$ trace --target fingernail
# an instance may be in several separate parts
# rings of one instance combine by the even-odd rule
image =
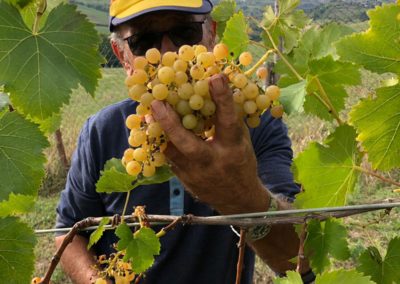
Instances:
[[[153,115],[153,117],[157,120],[161,119],[162,117],[166,115],[166,108],[164,103],[158,100],[154,100],[151,104],[152,111]]]

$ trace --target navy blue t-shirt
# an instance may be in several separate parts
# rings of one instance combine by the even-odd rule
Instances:
[[[125,126],[126,117],[135,112],[137,103],[128,99],[107,107],[88,119],[82,129],[73,158],[66,185],[57,208],[57,228],[70,227],[75,223],[87,217],[108,216],[122,213],[126,193],[96,193],[95,184],[106,161],[114,157],[121,158],[128,145],[129,130]],[[147,273],[143,283],[206,284],[230,284],[235,282],[236,265],[238,254],[237,243],[239,239],[229,226],[212,226],[188,225],[178,226],[161,239],[161,252],[151,269]],[[287,130],[281,119],[273,119],[267,111],[262,117],[260,128],[249,129],[258,164],[258,174],[265,185],[271,192],[292,198],[300,190],[293,180],[290,170],[292,158],[291,144],[287,134]],[[136,187],[131,194],[127,214],[131,213],[134,206],[145,205],[147,214],[175,215],[180,214],[192,214],[198,216],[210,216],[219,214],[206,204],[194,199],[187,193],[182,191],[176,181],[160,184]],[[98,255],[112,253],[112,244],[118,241],[113,232],[107,231],[94,248]],[[254,253],[248,248],[245,255],[242,284],[252,284],[254,264]],[[157,231],[162,227],[153,227]]]

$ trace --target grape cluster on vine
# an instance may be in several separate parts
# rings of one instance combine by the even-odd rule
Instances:
[[[246,68],[254,61],[250,52],[241,53],[237,62],[229,59],[230,55],[228,48],[225,44],[221,43],[215,46],[211,53],[204,45],[183,45],[178,52],[169,51],[162,55],[156,48],[149,49],[144,56],[136,57],[133,64],[134,70],[132,75],[128,77],[125,82],[129,90],[129,98],[140,103],[136,106],[136,113],[127,117],[126,125],[131,131],[128,140],[130,147],[124,153],[122,160],[128,174],[135,176],[140,174],[147,178],[154,175],[157,168],[165,165],[166,159],[163,153],[167,146],[168,139],[159,124],[152,118],[151,104],[153,100],[165,101],[172,107],[181,118],[181,122],[184,127],[203,139],[211,139],[215,131],[213,120],[216,112],[216,106],[210,94],[209,85],[209,80],[211,76],[222,73],[228,76],[230,86],[232,90],[237,113],[245,119],[248,126],[254,128],[260,124],[260,116],[280,96],[280,89],[276,86],[269,86],[265,91],[244,72],[242,68]],[[259,67],[256,73],[258,80],[265,80],[268,73],[266,67]],[[271,108],[271,114],[275,117],[281,117],[284,109],[278,104]]]

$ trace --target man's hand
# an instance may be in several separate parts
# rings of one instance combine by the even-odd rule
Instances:
[[[165,152],[174,172],[184,184],[186,189],[194,196],[200,200],[207,203],[221,213],[228,214],[246,212],[258,212],[268,210],[269,196],[257,175],[257,163],[248,130],[240,116],[236,115],[232,94],[225,76],[221,75],[214,75],[209,82],[211,95],[217,107],[215,123],[216,131],[213,139],[204,141],[182,126],[180,119],[171,106],[167,103],[156,101],[152,102],[153,116],[158,121],[170,140],[169,144]]]

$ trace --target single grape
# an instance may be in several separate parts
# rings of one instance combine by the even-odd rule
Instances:
[[[135,129],[140,127],[141,125],[142,119],[139,115],[133,114],[132,114],[128,116],[126,120],[126,124],[127,128],[131,129]]]
[[[176,111],[182,116],[187,115],[192,113],[192,109],[191,109],[188,101],[186,100],[180,100],[176,105]]]
[[[168,95],[166,99],[169,104],[173,106],[175,106],[178,102],[180,99],[177,92],[175,91],[169,91]]]
[[[136,84],[144,84],[147,82],[148,78],[147,72],[141,69],[136,69],[138,70],[134,70],[132,75],[128,77],[127,78],[125,82],[128,87],[130,87]]]
[[[164,154],[160,152],[154,152],[152,156],[154,160],[154,164],[156,167],[160,167],[164,165],[166,162],[166,158]]]
[[[256,101],[257,107],[259,110],[263,110],[267,109],[270,105],[270,98],[268,96],[264,95],[259,95],[258,97],[257,95]]]
[[[188,82],[188,77],[186,73],[181,71],[179,71],[175,73],[175,82],[177,86],[180,86],[185,83]]]
[[[257,107],[256,103],[252,100],[248,100],[246,101],[245,101],[243,105],[243,109],[246,114],[252,114],[256,112],[257,111]]]
[[[132,134],[132,132],[130,136],[133,137],[133,140],[135,144],[141,145],[145,143],[147,138],[146,133],[145,131],[141,130],[137,131],[133,136]]]
[[[235,87],[240,88],[244,88],[246,85],[248,81],[247,77],[244,74],[240,73],[236,75],[235,75],[233,79],[233,83]]]
[[[155,99],[159,100],[163,100],[167,98],[169,91],[168,92],[168,87],[164,84],[158,84],[153,88],[152,93]]]
[[[268,71],[266,67],[259,67],[256,72],[256,74],[258,78],[263,80],[264,78],[265,80],[268,74]]]
[[[196,45],[194,48],[195,56],[197,56],[202,53],[204,53],[208,51],[206,47],[203,45]]]
[[[202,53],[197,56],[197,64],[200,64],[202,67],[207,68],[211,66],[215,63],[215,57],[213,53],[211,52],[204,52],[206,53]]]
[[[191,114],[187,114],[182,118],[182,122],[183,126],[187,129],[194,129],[196,127],[197,123],[197,119],[195,115]]]
[[[280,94],[280,89],[279,87],[274,85],[269,85],[271,86],[268,86],[265,92],[266,95],[273,101],[277,100],[279,98]]]
[[[143,166],[143,176],[148,177],[150,177],[154,175],[156,171],[155,165],[153,164],[148,163],[144,163]]]
[[[203,67],[199,65],[195,64],[197,65],[193,65],[190,70],[190,74],[194,80],[200,80],[204,75],[205,71]]]
[[[213,66],[208,67],[206,72],[211,76],[217,74],[219,74],[221,71],[219,67],[215,65],[211,65]]]
[[[185,100],[189,100],[190,97],[194,94],[194,90],[192,85],[189,83],[183,83],[178,89],[178,95],[181,99]]]
[[[133,156],[135,160],[139,162],[143,162],[143,161],[147,160],[147,151],[142,148],[136,148],[134,151]]]
[[[129,96],[132,100],[139,101],[142,94],[146,92],[147,92],[147,90],[146,86],[142,85],[133,85],[129,90]]]
[[[148,64],[148,60],[144,57],[143,56],[139,56],[134,59],[134,61],[133,65],[134,69],[140,69],[144,70],[147,64]]]
[[[160,68],[157,75],[161,83],[168,84],[169,84],[174,81],[175,77],[175,72],[173,68],[167,66],[163,66],[165,67]]]
[[[147,107],[141,104],[139,104],[136,108],[136,113],[139,115],[143,116],[147,114],[150,114],[151,112],[150,107]]]
[[[128,162],[133,160],[134,158],[134,149],[130,148],[129,148],[125,150],[123,156],[123,157],[125,160],[125,162]]]
[[[239,57],[239,61],[243,66],[247,66],[251,64],[253,58],[252,57],[251,53],[249,52],[243,52]]]
[[[233,94],[233,98],[234,102],[239,104],[243,104],[246,98],[244,94],[240,90],[236,89],[238,90],[235,90]]]
[[[199,110],[203,107],[204,103],[204,101],[203,97],[197,94],[195,94],[190,97],[189,102],[190,107],[194,110]]]
[[[276,105],[278,106],[273,106],[271,109],[271,115],[275,118],[281,118],[283,114],[284,110],[282,105]]]
[[[255,128],[259,126],[260,124],[260,119],[258,115],[254,115],[256,116],[251,116],[246,119],[247,125],[251,128]]]
[[[126,170],[129,175],[136,176],[141,172],[142,168],[140,163],[136,161],[129,161],[126,166]]]
[[[154,48],[150,48],[152,49],[147,50],[145,54],[145,56],[149,63],[154,64],[156,64],[160,62],[161,58],[161,54],[158,49]]]
[[[42,282],[42,278],[40,277],[35,277],[31,280],[31,284],[38,284]],[[102,284],[103,283],[99,283],[95,282],[98,284]]]
[[[224,44],[222,43],[218,43],[220,44],[215,45],[213,51],[213,53],[217,61],[224,60],[222,59],[227,59],[229,55],[229,51],[228,47]]]
[[[207,80],[198,80],[194,85],[194,93],[204,97],[207,97],[209,94],[209,85]]]
[[[163,130],[162,129],[158,122],[151,122],[148,126],[147,130],[149,138],[156,138],[162,135]]]
[[[211,116],[215,113],[216,109],[216,105],[215,104],[212,100],[208,99],[205,99],[204,102],[204,104],[200,111],[203,116],[207,117]]]
[[[151,93],[145,92],[147,93],[142,94],[140,99],[140,103],[145,106],[148,107],[149,107],[151,103],[154,99],[153,95]]]
[[[135,136],[129,136],[128,140],[128,144],[133,147],[137,147],[141,145],[141,144],[136,141],[135,140]]]
[[[179,58],[187,62],[188,62],[194,59],[195,55],[194,48],[188,45],[184,45],[179,48]]]
[[[162,65],[172,67],[176,59],[177,61],[178,57],[178,56],[176,52],[173,52],[169,51],[165,53],[164,54],[162,57]]]
[[[174,62],[173,67],[176,72],[180,71],[182,72],[186,72],[186,71],[188,67],[188,63],[183,60],[179,59]]]
[[[213,127],[211,129],[204,132],[206,138],[212,138],[215,134],[215,126],[211,126]]]
[[[246,87],[242,89],[243,94],[244,94],[247,99],[253,99],[257,97],[259,93],[258,87],[255,83],[251,82],[249,82],[246,86]]]

